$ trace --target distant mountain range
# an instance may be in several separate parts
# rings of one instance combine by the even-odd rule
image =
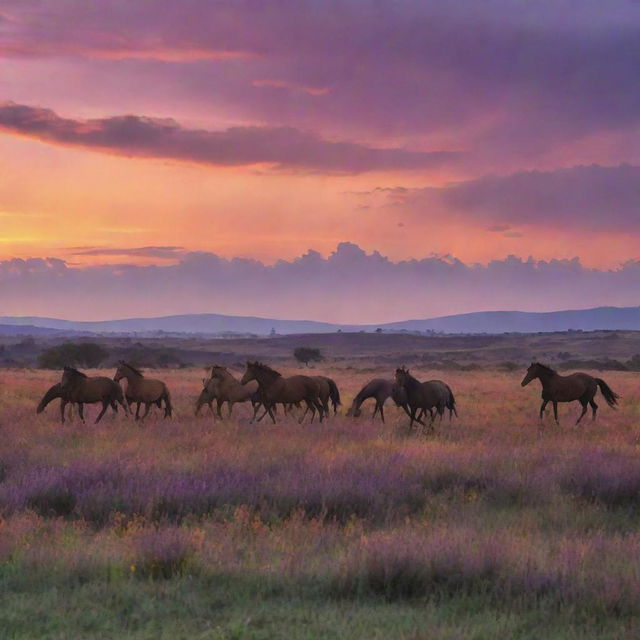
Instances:
[[[337,324],[304,320],[287,320],[214,314],[194,314],[149,318],[137,318],[87,322],[38,317],[0,317],[0,335],[32,335],[81,333],[86,334],[110,334],[151,335],[160,332],[175,334],[193,334],[217,336],[228,334],[245,334],[267,335],[273,331],[279,334],[329,333],[341,330],[345,332],[382,330],[386,332],[437,332],[453,334],[505,333],[509,332],[526,333],[565,331],[570,330],[640,330],[640,307],[600,307],[592,309],[546,312],[493,311],[462,314],[428,319],[418,319],[374,325]]]

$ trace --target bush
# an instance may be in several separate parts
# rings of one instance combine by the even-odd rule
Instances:
[[[319,349],[317,348],[303,347],[299,347],[294,350],[294,356],[296,360],[307,365],[312,361],[321,361],[323,358]]]
[[[99,366],[105,359],[108,355],[108,351],[100,345],[95,343],[82,343],[78,344],[67,342],[58,346],[47,349],[40,354],[38,358],[38,364],[41,368],[52,369],[59,369],[67,365],[76,365],[89,368],[94,368]]]

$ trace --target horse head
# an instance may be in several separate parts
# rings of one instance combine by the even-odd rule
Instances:
[[[404,386],[405,383],[409,374],[409,370],[404,366],[396,369],[395,373],[395,377],[396,383],[400,386]]]
[[[244,374],[240,381],[243,385],[247,383],[252,380],[255,380],[255,369],[258,364],[257,361],[252,362],[248,360],[246,364],[246,369]]]
[[[521,383],[522,388],[523,387],[529,384],[534,379],[539,376],[539,366],[540,366],[538,362],[532,362],[530,366],[528,367],[527,372]]]

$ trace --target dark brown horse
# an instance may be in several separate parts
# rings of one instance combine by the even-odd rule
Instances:
[[[61,383],[56,383],[55,385],[51,386],[43,396],[36,409],[36,413],[38,414],[42,413],[48,404],[57,398],[61,398],[60,409],[61,417],[64,418],[65,409],[69,405],[68,418],[72,420],[73,412],[73,407],[74,403],[69,401],[66,394],[62,388]],[[110,404],[114,413],[117,413],[117,405],[115,401]]]
[[[590,405],[592,409],[592,419],[595,420],[598,406],[593,399],[599,387],[609,407],[615,407],[619,398],[603,380],[581,372],[564,376],[559,374],[549,367],[538,362],[533,362],[529,367],[525,376],[521,383],[523,387],[530,383],[534,379],[538,378],[542,385],[542,402],[539,415],[542,420],[547,403],[552,401],[555,420],[558,424],[558,402],[566,402],[579,401],[582,406],[582,411],[576,422],[577,425],[587,412],[587,406]]]
[[[172,413],[172,407],[170,393],[165,383],[159,380],[144,377],[143,373],[136,368],[122,360],[121,360],[114,376],[114,380],[117,384],[123,378],[127,380],[127,389],[126,394],[128,401],[137,403],[135,419],[139,420],[139,413],[141,404],[145,403],[145,411],[141,419],[146,418],[153,403],[160,407],[163,400],[165,405],[164,410],[164,418],[171,417]]]
[[[341,404],[341,399],[338,387],[334,380],[332,378],[325,376],[315,376],[316,379],[325,381],[328,386],[329,390],[329,399],[331,402],[334,411],[334,415],[338,414],[337,413],[337,409]]]
[[[374,398],[375,404],[372,418],[373,420],[379,411],[382,422],[385,423],[384,411],[383,407],[387,399],[391,397],[397,406],[401,407],[408,413],[406,392],[401,388],[397,386],[394,380],[378,378],[374,378],[367,383],[356,395],[350,408],[347,412],[347,416],[358,417],[361,415],[361,406],[366,399]]]
[[[311,411],[311,421],[312,423],[317,409],[322,423],[324,415],[323,406],[319,398],[320,390],[318,382],[311,377],[303,375],[296,375],[285,378],[278,372],[266,365],[258,362],[247,362],[247,368],[241,380],[242,385],[252,380],[257,380],[259,386],[260,396],[266,410],[258,420],[259,422],[268,412],[274,424],[276,422],[274,413],[275,403],[293,404],[304,401],[308,410]],[[301,423],[304,417],[300,419]]]
[[[398,386],[404,388],[407,395],[407,403],[409,408],[410,428],[413,426],[413,422],[415,421],[425,426],[418,414],[418,410],[429,411],[431,418],[430,426],[436,417],[432,410],[435,409],[438,415],[442,416],[447,403],[446,385],[438,381],[433,381],[421,382],[411,375],[408,369],[402,367],[395,370],[395,379]]]
[[[61,397],[64,401],[78,404],[80,418],[84,424],[84,404],[102,403],[102,409],[94,422],[98,423],[103,416],[109,406],[113,406],[117,403],[121,405],[128,415],[129,409],[119,385],[108,377],[89,377],[85,374],[72,367],[65,366],[60,386]],[[61,407],[61,420],[64,424],[64,407]]]

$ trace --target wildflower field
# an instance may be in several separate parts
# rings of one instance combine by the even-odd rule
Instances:
[[[455,391],[460,418],[436,423],[435,433],[408,432],[405,414],[387,403],[387,425],[369,419],[373,407],[365,404],[359,420],[344,416],[355,393],[367,380],[393,371],[324,366],[312,370],[335,378],[342,392],[342,414],[312,425],[279,415],[279,423],[249,424],[250,407],[237,405],[232,419],[214,420],[208,413],[195,418],[192,406],[201,388],[202,369],[148,371],[169,383],[175,407],[175,418],[165,421],[157,409],[142,424],[110,411],[99,425],[92,425],[98,407],[86,407],[87,425],[75,418],[61,426],[57,401],[37,416],[34,408],[45,390],[59,379],[55,371],[3,370],[0,375],[0,625],[2,638],[193,638],[197,639],[346,638],[466,639],[471,638],[640,638],[640,392],[637,373],[607,372],[601,376],[623,397],[616,412],[599,399],[599,420],[574,427],[579,405],[560,405],[561,426],[537,420],[540,390],[537,382],[521,389],[523,372],[436,372],[415,367],[418,379],[444,378]]]

